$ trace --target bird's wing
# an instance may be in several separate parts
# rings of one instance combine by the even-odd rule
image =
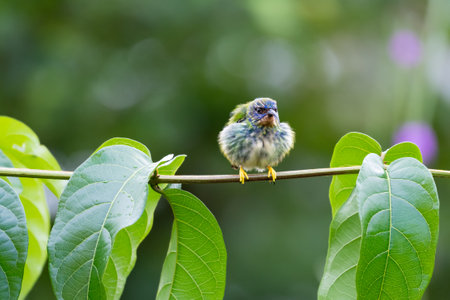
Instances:
[[[246,104],[241,104],[237,106],[236,107],[230,114],[230,117],[228,121],[227,125],[229,125],[233,123],[241,122],[244,120],[245,120],[247,113],[247,109],[249,105],[249,103],[244,103]]]

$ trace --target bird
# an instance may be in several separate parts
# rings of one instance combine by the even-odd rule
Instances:
[[[262,173],[266,168],[268,171],[268,178],[275,182],[276,178],[276,171],[272,168],[277,166],[290,151],[293,147],[295,139],[295,133],[287,122],[280,123],[277,105],[276,101],[270,98],[257,98],[252,101],[239,105],[231,112],[230,117],[224,128],[220,132],[218,138],[219,147],[221,151],[231,164],[234,169],[239,169],[239,179],[242,184],[249,179],[248,175],[246,171],[256,170]]]

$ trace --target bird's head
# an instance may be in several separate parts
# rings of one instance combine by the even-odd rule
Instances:
[[[276,101],[270,98],[257,98],[251,102],[250,101],[247,111],[247,117],[253,125],[269,127],[279,126],[279,122],[280,123],[278,114],[277,105]]]

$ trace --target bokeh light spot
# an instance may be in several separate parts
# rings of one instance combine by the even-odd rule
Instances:
[[[394,32],[389,42],[389,52],[391,59],[395,62],[400,66],[406,68],[410,68],[416,65],[420,62],[422,55],[422,48],[420,40],[414,32],[407,30],[401,30]]]
[[[432,162],[435,158],[437,154],[438,144],[436,136],[434,131],[428,123],[422,122],[408,122],[403,125],[398,129],[393,138],[393,143],[395,144],[408,141],[413,143],[417,145],[421,151],[423,159],[424,164],[428,164]]]

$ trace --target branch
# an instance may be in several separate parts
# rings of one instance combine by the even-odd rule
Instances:
[[[184,184],[201,183],[224,183],[239,182],[239,175],[158,175],[151,178],[150,183],[154,184],[165,183],[180,183]],[[351,166],[349,167],[325,168],[308,169],[302,170],[283,171],[277,172],[277,180],[311,177],[326,176],[350,174],[356,174],[360,171],[360,166]],[[0,167],[0,176],[37,178],[67,180],[72,176],[73,172],[69,171],[59,171],[32,169],[16,168],[10,168]],[[249,174],[249,179],[245,181],[271,181],[265,172],[260,174]],[[444,170],[428,169],[434,177],[439,177],[450,178],[450,171]]]
[[[12,168],[0,167],[0,176],[19,177],[35,178],[50,179],[68,180],[72,176],[73,172],[69,171],[62,171],[46,170],[34,169],[16,168]]]

